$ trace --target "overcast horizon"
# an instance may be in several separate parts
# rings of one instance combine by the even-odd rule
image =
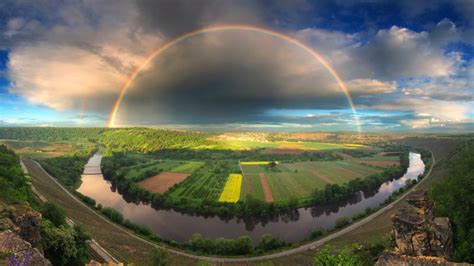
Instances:
[[[278,1],[149,1],[145,0],[123,1],[7,1],[0,2],[0,126],[27,126],[106,127],[124,83],[131,80],[118,109],[114,125],[226,131],[358,131],[358,119],[362,132],[424,132],[457,133],[474,132],[474,2],[469,0],[445,1]],[[208,31],[177,40],[182,35],[212,27],[222,27],[217,31]],[[174,43],[150,59],[150,54],[169,42]],[[351,99],[337,80],[338,76],[343,79]],[[143,68],[133,80],[129,78],[139,67]],[[313,50],[321,56],[322,62],[312,55]]]

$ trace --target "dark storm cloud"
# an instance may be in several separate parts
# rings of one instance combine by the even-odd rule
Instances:
[[[124,112],[123,116],[126,120],[135,121],[144,113],[156,113],[155,122],[162,122],[183,121],[187,123],[257,121],[265,117],[265,111],[272,108],[296,109],[311,108],[348,108],[347,100],[328,71],[305,52],[281,40],[270,38],[253,33],[234,33],[214,34],[193,39],[166,52],[153,61],[153,66],[138,77],[126,96],[123,104]]]
[[[168,37],[172,37],[214,23],[238,23],[257,24],[261,23],[261,8],[256,1],[243,0],[239,1],[201,0],[197,1],[179,0],[137,0],[137,6],[140,13],[139,21],[144,28],[148,31],[161,33]]]

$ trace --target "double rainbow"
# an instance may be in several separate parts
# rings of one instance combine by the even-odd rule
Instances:
[[[115,120],[121,103],[127,91],[132,83],[142,70],[156,57],[171,47],[191,37],[202,34],[223,31],[245,31],[259,33],[278,38],[288,42],[302,49],[312,56],[316,60],[323,65],[326,70],[334,77],[343,93],[344,93],[351,108],[358,131],[361,132],[361,124],[350,93],[347,87],[340,76],[332,66],[316,51],[299,40],[292,36],[288,35],[268,29],[249,25],[235,24],[225,24],[223,25],[219,25],[211,26],[196,30],[182,35],[166,43],[149,54],[145,61],[129,76],[120,89],[120,93],[114,104],[109,117],[108,126],[111,127],[115,127]]]

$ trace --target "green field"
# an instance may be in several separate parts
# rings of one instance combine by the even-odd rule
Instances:
[[[245,174],[243,177],[240,199],[244,201],[247,196],[247,195],[251,195],[253,197],[258,199],[262,199],[264,198],[263,189],[260,182],[259,175],[260,174]]]
[[[270,171],[265,167],[261,165],[243,165],[244,176],[241,194],[241,201],[249,194],[256,198],[263,200],[263,190],[260,182],[259,173],[264,173],[270,187],[274,201],[284,201],[293,198],[309,198],[314,188],[323,189],[328,184],[342,184],[356,178],[363,178],[382,171],[384,169],[361,164],[354,161],[349,161],[340,160],[336,161],[308,162],[282,163],[276,166],[274,171]]]
[[[171,172],[184,173],[191,173],[193,172],[203,165],[204,163],[196,161],[186,161],[188,162],[184,162],[179,165],[175,167],[170,170]]]
[[[331,150],[352,149],[356,149],[365,148],[366,146],[357,144],[343,143],[318,142],[312,141],[303,141],[299,142],[285,141],[277,141],[265,142],[259,141],[237,140],[220,140],[219,142],[221,147],[225,147],[227,149],[239,150],[254,149],[272,148],[273,149],[277,148],[282,149],[291,149],[314,150]]]
[[[398,156],[374,156],[372,157],[364,157],[358,158],[359,160],[372,161],[399,161],[400,159],[400,157]]]
[[[134,179],[138,177],[143,177],[143,175],[150,175],[150,176],[163,171],[181,173],[191,173],[203,165],[203,163],[198,161],[192,161],[170,160],[150,160],[145,163],[136,165],[129,167],[125,167],[120,170],[124,175],[126,179]]]

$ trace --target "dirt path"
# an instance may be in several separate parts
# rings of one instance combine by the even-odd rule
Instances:
[[[273,202],[273,198],[270,187],[267,180],[265,175],[264,173],[260,173],[259,176],[261,184],[263,189],[265,201],[269,203]]]
[[[329,184],[335,184],[336,182],[330,178],[322,174],[317,172],[318,171],[311,171],[312,174],[317,177],[321,179],[325,182]]]

